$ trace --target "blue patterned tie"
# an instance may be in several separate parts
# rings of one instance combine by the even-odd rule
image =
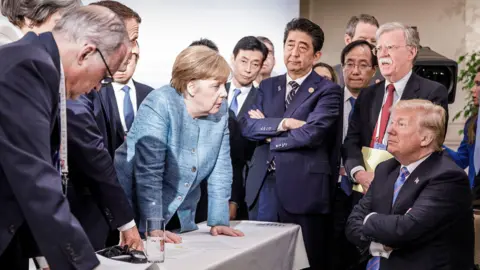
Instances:
[[[239,89],[235,89],[234,91],[234,95],[230,105],[230,110],[232,110],[237,117],[238,111],[238,101],[237,99],[240,94],[241,94],[241,90]]]
[[[130,130],[132,124],[134,120],[134,114],[133,105],[131,101],[130,94],[129,95],[130,87],[126,85],[121,89],[125,92],[124,101],[124,107],[123,109],[126,127],[127,129],[126,131]]]
[[[356,99],[353,96],[348,99],[351,105],[351,111],[349,112],[348,121],[350,122],[354,109],[354,107]]]
[[[475,142],[474,155],[474,166],[476,174],[477,175],[478,175],[480,168],[480,131],[479,129],[480,125],[479,123],[480,117],[477,117],[476,134]]]
[[[296,82],[294,81],[290,81],[289,84],[292,88],[290,92],[288,94],[285,103],[285,107],[288,108],[288,107],[292,102],[294,97],[298,91],[300,85]]]
[[[352,182],[349,178],[348,176],[342,176],[341,178],[341,182],[340,186],[347,196],[350,196],[352,192],[353,183]],[[356,99],[353,96],[348,99],[351,105],[351,109],[348,116],[348,121],[350,122],[352,114],[353,114],[353,110]]]
[[[406,167],[401,167],[400,172],[400,174],[396,181],[394,185],[394,191],[392,205],[393,206],[400,191],[410,173]],[[380,268],[380,257],[376,256],[375,256],[371,259],[370,259],[367,265],[367,270],[379,270]]]

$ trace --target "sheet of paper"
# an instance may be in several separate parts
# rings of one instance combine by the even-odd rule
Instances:
[[[389,159],[393,158],[393,157],[388,151],[384,150],[376,149],[368,147],[362,147],[362,153],[366,169],[366,171],[370,172],[374,172],[375,169],[377,165]],[[353,186],[353,190],[362,193],[364,192],[362,186],[358,184]]]

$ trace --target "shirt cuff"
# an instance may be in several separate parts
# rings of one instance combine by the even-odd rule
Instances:
[[[229,203],[230,204],[234,204],[237,208],[237,210],[239,206],[238,205],[235,201],[230,200]]]
[[[35,260],[41,269],[46,268],[48,268],[49,267],[45,257],[35,257]]]
[[[353,168],[350,172],[351,179],[356,183],[357,183],[356,179],[354,178],[354,174],[359,171],[366,171],[364,167],[362,166],[357,166]]]
[[[365,218],[363,222],[363,224],[364,226],[370,216],[374,214],[378,214],[375,212],[371,212],[373,213],[368,214]]]
[[[122,232],[130,229],[134,227],[135,225],[136,227],[136,224],[134,220],[131,220],[131,221],[124,225],[118,228],[119,231]]]
[[[388,259],[390,255],[393,250],[387,251],[384,249],[384,245],[381,244],[376,242],[371,242],[370,245],[369,249],[372,256],[376,256],[381,257]]]
[[[283,128],[283,124],[286,119],[284,118],[279,124],[277,128],[277,132],[283,132],[287,130]]]

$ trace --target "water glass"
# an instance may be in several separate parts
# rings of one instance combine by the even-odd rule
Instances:
[[[148,261],[152,263],[160,263],[164,262],[165,258],[165,237],[164,239],[165,231],[165,220],[162,218],[147,218],[146,225],[146,249],[145,249]]]

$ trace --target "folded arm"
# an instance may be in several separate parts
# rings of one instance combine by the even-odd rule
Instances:
[[[361,248],[366,248],[371,242],[364,237],[363,227],[365,218],[371,213],[372,195],[373,188],[374,182],[372,186],[362,198],[357,205],[356,204],[347,220],[345,228],[345,233],[348,240],[352,243]],[[369,218],[370,219],[373,215],[370,215]]]
[[[305,124],[299,128],[290,130],[286,132],[286,136],[275,137],[271,139],[270,150],[283,151],[307,147],[314,147],[322,144],[324,139],[328,137],[327,134],[332,131],[332,127],[339,121],[340,114],[342,91],[338,85],[337,86],[324,90],[313,111],[309,114]]]

